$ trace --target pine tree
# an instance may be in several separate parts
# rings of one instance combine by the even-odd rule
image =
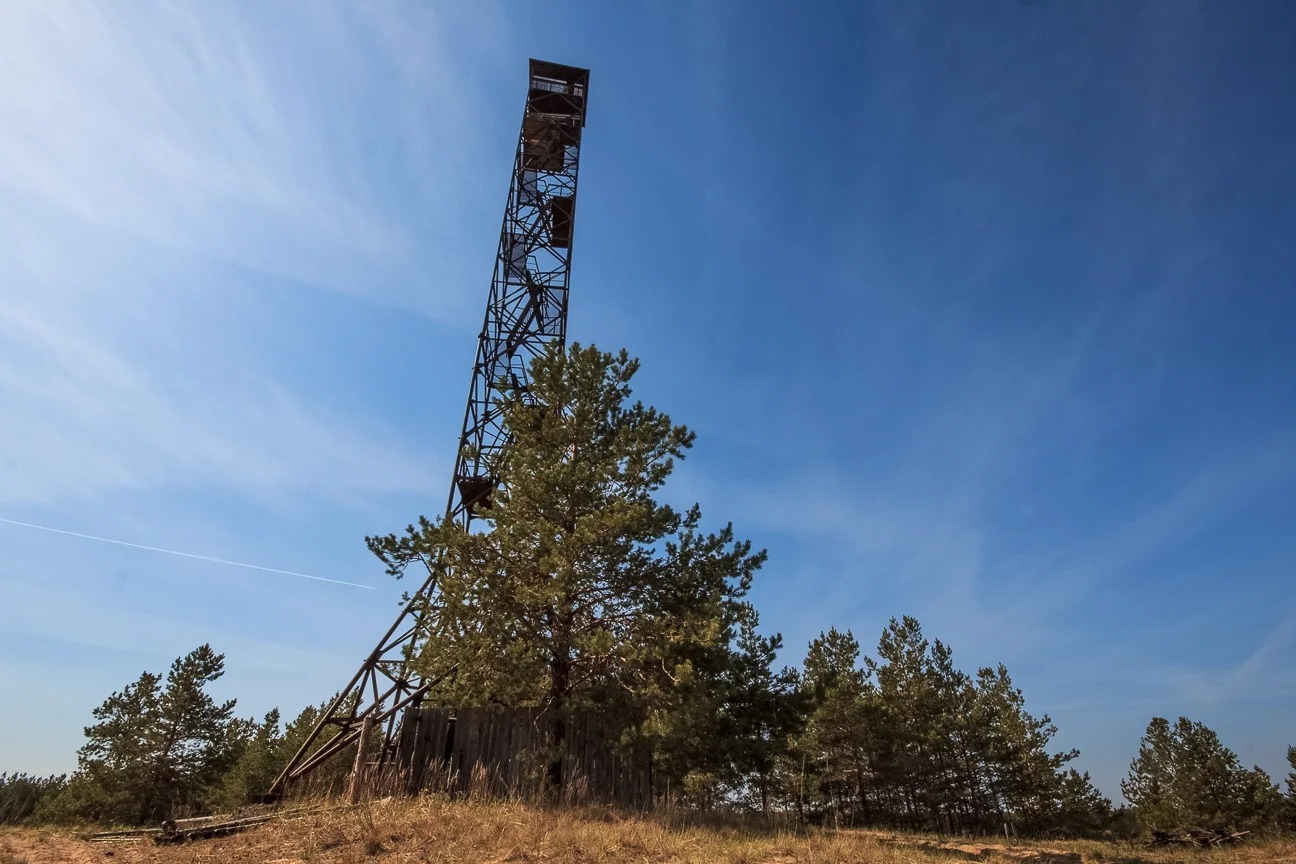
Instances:
[[[1173,727],[1163,718],[1153,718],[1141,743],[1139,754],[1131,765],[1130,776],[1120,784],[1124,795],[1137,809],[1140,823],[1144,830],[1166,830],[1189,826],[1210,828],[1251,829],[1269,827],[1279,820],[1280,794],[1267,775],[1257,767],[1249,771],[1242,767],[1236,755],[1221,743],[1216,733],[1203,724],[1180,717]]]
[[[978,671],[977,700],[980,704],[979,718],[989,732],[989,748],[986,756],[992,794],[1004,817],[1026,831],[1037,832],[1049,824],[1060,797],[1064,766],[1079,754],[1074,750],[1056,754],[1048,753],[1048,746],[1057,730],[1048,716],[1035,717],[1026,710],[1022,692],[1014,686],[1006,668],[1001,664],[996,669],[985,668]]]
[[[756,631],[759,620],[756,610],[748,604],[742,604],[736,643],[721,681],[723,704],[719,715],[720,727],[717,742],[724,755],[723,779],[728,787],[738,790],[749,789],[755,793],[762,813],[769,815],[772,797],[777,791],[776,770],[780,757],[786,752],[789,738],[797,733],[805,719],[797,672],[789,669],[775,670],[774,663],[782,640],[778,634],[766,638]]]
[[[804,733],[794,740],[781,772],[802,778],[795,803],[802,818],[946,831],[997,831],[1010,822],[1021,832],[1088,831],[1107,820],[1111,805],[1094,790],[1088,776],[1064,769],[1077,752],[1051,753],[1049,747],[1056,730],[1048,716],[1036,717],[1026,710],[1024,698],[1004,667],[981,669],[974,680],[956,667],[952,648],[938,639],[927,640],[916,618],[892,619],[878,641],[877,659],[864,657],[861,669],[859,645],[850,634],[832,630],[813,641],[804,664],[803,684],[810,711]]]
[[[879,697],[879,723],[884,731],[875,750],[876,768],[891,800],[889,807],[901,823],[911,828],[935,827],[932,815],[933,760],[929,749],[937,718],[933,716],[935,688],[927,673],[928,642],[918,621],[909,616],[891,620],[879,640],[876,660],[866,659],[868,669],[876,679]]]
[[[1056,833],[1076,837],[1097,837],[1113,823],[1113,805],[1093,785],[1088,772],[1081,773],[1069,768],[1060,778],[1058,808],[1051,826]]]
[[[1262,768],[1254,766],[1248,771],[1240,771],[1238,777],[1238,789],[1237,804],[1234,810],[1234,824],[1243,829],[1266,831],[1283,829],[1286,818],[1286,802],[1279,788]]]
[[[24,773],[0,773],[0,825],[16,825],[27,821],[43,803],[58,795],[66,787],[67,780],[66,775],[55,775],[47,777],[30,776]]]
[[[277,708],[268,712],[259,724],[244,720],[234,724],[231,736],[236,742],[235,747],[236,755],[229,770],[222,776],[211,802],[214,809],[225,811],[235,810],[253,802],[257,796],[267,791],[290,754],[284,754],[284,741],[280,726],[280,715]]]
[[[864,672],[859,668],[860,656],[859,643],[849,630],[843,632],[832,628],[811,641],[803,666],[803,683],[816,708],[828,700],[832,692],[843,688],[848,692],[860,692],[865,684]]]
[[[457,665],[458,675],[431,696],[460,704],[545,705],[552,720],[549,737],[556,751],[565,739],[568,709],[596,706],[604,717],[621,725],[648,724],[696,674],[717,674],[727,661],[728,641],[735,634],[740,600],[766,555],[735,539],[731,526],[713,534],[702,533],[697,506],[681,514],[654,498],[694,440],[693,433],[653,408],[629,400],[638,361],[573,344],[566,353],[557,347],[534,361],[527,393],[506,386],[498,407],[512,438],[491,468],[500,485],[483,515],[489,531],[467,533],[450,521],[435,525],[423,518],[404,535],[369,538],[370,547],[397,576],[416,562],[438,573],[437,628],[415,662],[430,676]],[[561,765],[555,758],[549,776],[560,786]]]
[[[1141,741],[1138,754],[1131,763],[1129,776],[1120,782],[1122,794],[1137,811],[1140,823],[1146,831],[1155,828],[1170,829],[1184,824],[1190,819],[1187,809],[1179,799],[1176,788],[1175,761],[1173,738],[1169,721],[1155,716],[1150,722]]]
[[[809,712],[803,733],[796,738],[784,770],[787,787],[795,790],[797,811],[804,822],[808,812],[832,811],[839,816],[844,809],[849,823],[863,804],[866,786],[871,783],[869,746],[872,723],[868,716],[871,693],[865,672],[859,666],[860,648],[852,633],[839,631],[834,628],[811,641],[803,666],[802,689]]]
[[[935,762],[934,773],[936,780],[932,796],[936,803],[936,823],[944,831],[971,830],[981,827],[977,812],[979,778],[973,755],[978,740],[971,723],[977,695],[972,679],[954,666],[952,648],[937,638],[932,642],[927,663],[926,675],[932,683],[932,715],[936,722],[931,730],[930,751]]]
[[[1291,769],[1286,780],[1287,791],[1285,796],[1287,813],[1286,820],[1288,829],[1296,832],[1296,746],[1289,746],[1287,752],[1287,760]]]
[[[233,700],[217,704],[204,688],[223,674],[223,657],[204,644],[173,663],[166,678],[147,671],[92,712],[96,722],[84,730],[88,741],[78,752],[79,769],[48,809],[49,818],[127,824],[148,824],[176,814],[201,810],[206,806],[206,793],[230,763],[234,752]]]

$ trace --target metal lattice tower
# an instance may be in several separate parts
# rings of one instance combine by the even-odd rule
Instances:
[[[503,385],[526,391],[529,362],[553,344],[565,344],[580,144],[584,126],[589,70],[531,59],[527,97],[483,327],[479,339],[446,514],[467,529],[479,511],[488,506],[498,482],[491,465],[509,436],[495,401]],[[272,785],[268,797],[280,797],[289,785],[375,729],[383,730],[382,761],[391,757],[398,718],[405,708],[418,703],[435,681],[422,681],[409,665],[424,635],[436,627],[435,604],[436,576],[434,571],[403,607],[401,613]],[[310,752],[331,727],[338,731],[317,750]]]

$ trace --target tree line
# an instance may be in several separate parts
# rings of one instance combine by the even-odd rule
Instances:
[[[224,657],[205,644],[173,662],[166,676],[146,671],[120,691],[113,693],[91,713],[95,722],[83,729],[87,741],[77,752],[78,767],[74,773],[43,778],[20,774],[0,774],[0,824],[41,823],[86,823],[106,825],[154,825],[167,818],[235,810],[253,802],[266,789],[315,724],[325,706],[309,706],[284,725],[276,708],[260,719],[235,716],[236,699],[217,703],[206,688],[224,674]],[[340,782],[345,766],[331,764],[320,779],[321,784]]]
[[[495,492],[476,506],[490,530],[466,532],[455,522],[420,519],[403,532],[365,538],[393,576],[436,574],[435,622],[413,661],[426,679],[440,681],[425,697],[433,705],[543,706],[547,721],[549,786],[559,790],[567,779],[560,754],[573,711],[596,712],[625,748],[651,752],[654,796],[701,809],[727,807],[782,814],[806,824],[869,825],[944,832],[1096,835],[1135,823],[1145,829],[1195,824],[1276,829],[1296,821],[1296,749],[1286,797],[1258,767],[1247,771],[1208,728],[1188,721],[1152,720],[1122,791],[1130,806],[1117,811],[1072,764],[1078,753],[1052,749],[1056,728],[1047,715],[1033,715],[1003,665],[963,672],[946,643],[927,637],[914,617],[892,618],[868,657],[851,631],[828,630],[812,641],[799,668],[777,667],[781,637],[763,635],[748,593],[767,556],[727,526],[706,532],[698,505],[679,511],[659,501],[659,492],[694,442],[693,432],[631,397],[637,360],[576,345],[536,358],[527,387],[501,381],[497,405],[512,439],[490,466]],[[259,720],[236,718],[234,701],[213,701],[204,688],[223,673],[223,657],[205,645],[176,661],[166,677],[147,672],[96,709],[71,777],[0,776],[0,818],[146,824],[176,814],[233,809],[265,790],[320,715],[313,706],[284,726],[276,710]],[[328,767],[324,781],[339,781],[349,767],[344,757]]]
[[[1259,767],[1246,769],[1210,728],[1184,718],[1151,720],[1121,790],[1129,804],[1116,810],[1083,773],[1067,766],[1077,751],[1051,752],[1047,746],[1056,731],[1047,716],[1032,716],[1003,665],[967,676],[952,665],[952,651],[939,640],[928,642],[915,618],[891,620],[878,642],[877,657],[863,657],[852,633],[830,630],[812,641],[801,669],[772,672],[772,642],[740,627],[724,682],[712,682],[708,699],[656,736],[654,795],[685,806],[783,813],[805,823],[969,833],[1102,837],[1191,825],[1268,832],[1296,830],[1296,747],[1289,748],[1285,796]],[[164,818],[234,810],[254,803],[301,745],[327,703],[308,707],[284,725],[276,708],[260,719],[234,717],[235,700],[217,704],[205,688],[223,674],[223,657],[204,645],[175,661],[166,677],[147,672],[95,709],[74,774],[45,777],[0,773],[0,824],[81,823],[108,825],[156,824]],[[314,776],[316,790],[340,791],[352,758],[344,754]]]

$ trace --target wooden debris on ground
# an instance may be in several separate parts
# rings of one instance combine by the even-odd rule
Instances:
[[[105,843],[141,842],[150,838],[155,844],[173,844],[236,833],[275,820],[300,816],[328,809],[343,809],[324,805],[310,805],[282,810],[273,810],[234,816],[229,814],[164,821],[160,828],[144,828],[119,831],[100,832],[89,837],[90,842]]]
[[[140,842],[163,833],[158,827],[151,829],[135,829],[100,832],[89,836],[88,841],[98,843],[129,843]]]
[[[1150,846],[1186,845],[1207,848],[1241,842],[1250,831],[1232,832],[1222,829],[1207,829],[1194,827],[1173,831],[1154,830]]]

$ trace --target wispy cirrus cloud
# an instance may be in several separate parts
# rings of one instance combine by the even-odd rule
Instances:
[[[362,7],[263,5],[208,7],[153,2],[127,8],[55,2],[7,5],[0,13],[0,40],[5,74],[0,77],[0,186],[12,195],[30,196],[87,222],[290,278],[439,316],[460,314],[463,297],[433,264],[439,251],[459,243],[459,190],[452,168],[479,145],[480,115],[473,86],[454,70],[455,40],[442,16],[420,15],[395,29],[393,11],[380,4]],[[416,66],[408,62],[415,41],[439,64]],[[437,159],[429,159],[427,139],[437,140]]]
[[[1110,321],[1102,309],[1065,345],[1041,357],[1016,357],[993,348],[951,370],[935,404],[873,475],[843,470],[830,460],[849,453],[822,453],[793,463],[790,471],[759,482],[715,483],[689,471],[690,496],[717,502],[749,534],[779,536],[791,548],[771,563],[772,571],[794,571],[799,582],[817,586],[800,601],[784,602],[767,623],[803,635],[802,618],[814,629],[865,617],[880,624],[891,614],[915,613],[938,635],[980,657],[1028,656],[1027,645],[1056,651],[1077,649],[1094,635],[1076,626],[1078,609],[1091,618],[1093,594],[1135,574],[1160,572],[1161,561],[1296,476],[1296,442],[1290,434],[1259,435],[1216,448],[1204,462],[1180,465],[1157,485],[1093,511],[1067,507],[1067,496],[1082,494],[1090,484],[1088,462],[1122,431],[1160,379],[1133,371],[1126,379],[1102,382],[1111,391],[1093,399],[1094,365],[1108,365],[1125,344],[1147,338],[1140,319]],[[826,591],[829,605],[847,620],[823,621]],[[1164,290],[1152,290],[1140,305],[1164,302]],[[1259,652],[1252,666],[1276,655],[1273,647]],[[845,450],[869,446],[865,437],[844,443]]]
[[[96,276],[130,285],[124,294],[86,290],[29,270],[0,313],[0,401],[4,409],[5,458],[0,464],[0,501],[50,504],[118,489],[215,487],[270,499],[309,493],[339,500],[361,493],[412,492],[425,483],[431,469],[428,455],[419,452],[414,441],[380,421],[344,416],[326,406],[310,403],[270,375],[267,360],[226,341],[227,328],[212,326],[219,315],[264,314],[256,298],[223,301],[202,291],[173,287],[147,272],[113,272],[111,261],[99,259],[104,268]],[[12,273],[14,258],[7,258],[0,271]],[[206,280],[205,289],[220,290]]]
[[[5,457],[0,458],[0,503],[53,503],[112,490],[183,486],[232,490],[266,500],[316,495],[342,502],[362,494],[408,493],[427,487],[432,461],[406,433],[312,397],[277,365],[275,339],[240,336],[240,324],[273,321],[303,339],[281,303],[260,288],[268,281],[309,292],[322,289],[456,323],[475,300],[480,280],[457,278],[466,185],[453,170],[475,148],[484,120],[471,83],[455,72],[456,28],[468,19],[453,13],[403,16],[381,3],[357,8],[260,5],[204,7],[159,3],[120,7],[56,2],[6,5],[0,12],[0,396]],[[330,333],[320,333],[313,350],[328,353]]]

